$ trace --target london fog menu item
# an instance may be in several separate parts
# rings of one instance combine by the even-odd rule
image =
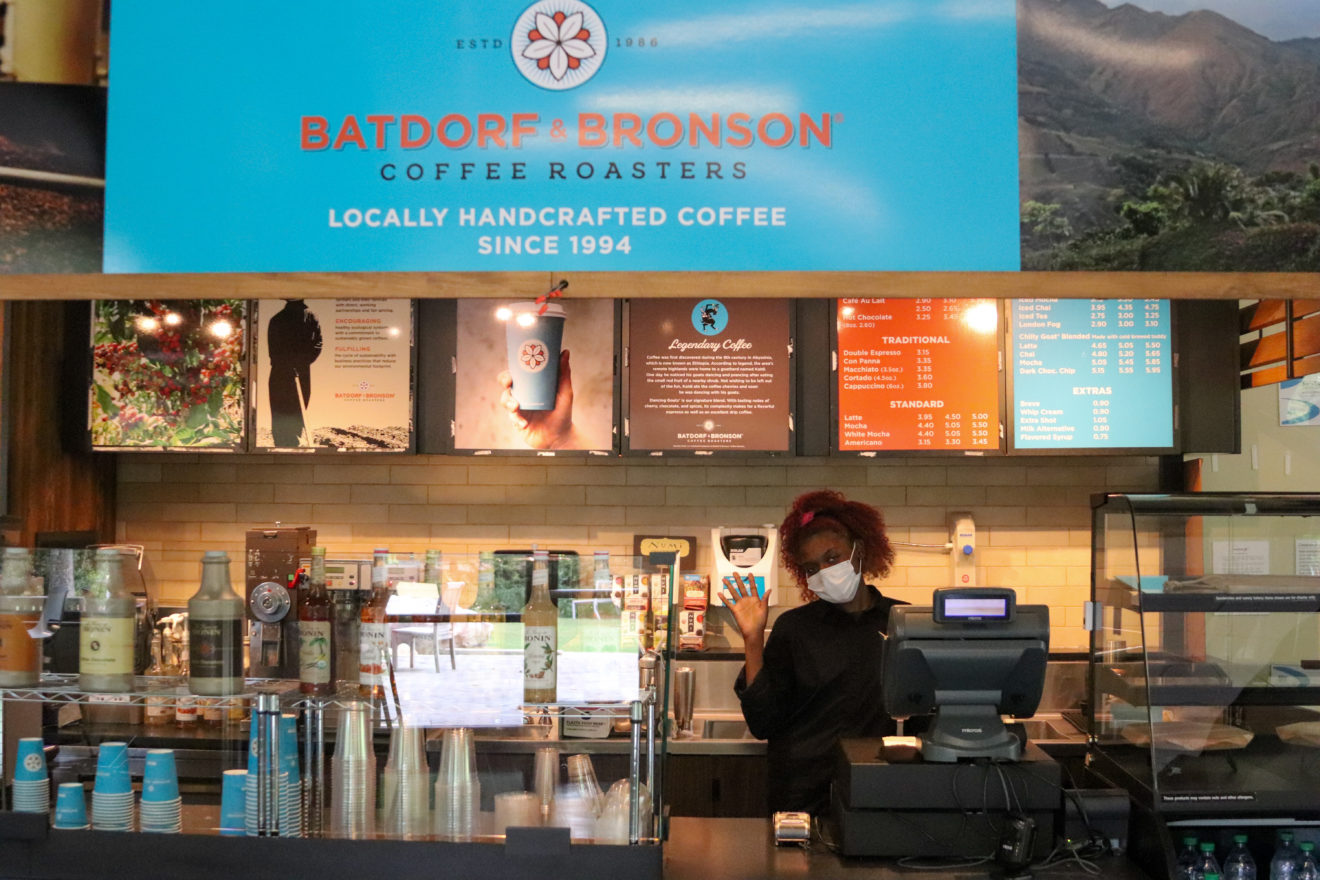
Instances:
[[[257,335],[252,387],[258,448],[274,451],[325,449],[392,452],[407,451],[412,444],[412,302],[407,299],[365,299],[303,300],[258,300],[256,318]]]
[[[634,299],[629,306],[628,373],[628,442],[630,450],[727,450],[788,451],[790,442],[790,301],[778,299],[723,299]]]
[[[844,451],[899,450],[999,450],[999,365],[998,309],[994,299],[840,299],[837,306],[838,366],[838,449]]]
[[[1026,450],[1116,448],[1156,449],[1173,447],[1173,410],[1172,357],[1169,301],[1129,299],[1024,299],[1010,301],[1011,378],[1013,405],[1013,449]]]

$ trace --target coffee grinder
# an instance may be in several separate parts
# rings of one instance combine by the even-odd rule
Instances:
[[[250,621],[249,638],[249,675],[258,678],[298,679],[299,675],[298,596],[291,582],[303,558],[309,557],[316,540],[316,530],[306,527],[278,527],[267,529],[251,529],[246,532],[246,559],[245,570],[248,616]]]

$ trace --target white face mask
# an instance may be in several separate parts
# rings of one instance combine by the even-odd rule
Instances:
[[[861,581],[861,573],[853,568],[852,559],[856,549],[855,541],[850,558],[820,570],[807,578],[807,585],[810,590],[822,599],[834,604],[846,604],[855,597]]]

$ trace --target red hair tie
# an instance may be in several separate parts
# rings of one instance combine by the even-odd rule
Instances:
[[[812,521],[816,514],[814,511],[808,511],[801,516],[800,527],[804,527]]]

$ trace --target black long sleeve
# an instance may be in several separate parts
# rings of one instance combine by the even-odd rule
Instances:
[[[893,733],[896,725],[883,711],[881,659],[890,608],[899,603],[866,586],[875,595],[871,608],[855,617],[828,602],[816,601],[784,613],[774,627],[766,644],[763,667],[751,685],[746,684],[744,668],[735,685],[749,729],[755,736],[768,740],[769,811],[800,810],[822,815],[828,808],[829,790],[834,773],[835,747],[840,737],[881,736]]]

